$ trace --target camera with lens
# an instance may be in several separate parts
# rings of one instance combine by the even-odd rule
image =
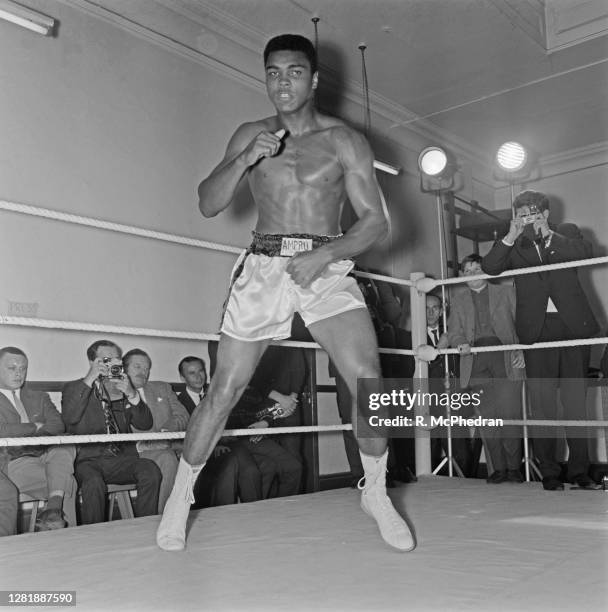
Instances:
[[[124,368],[122,363],[119,359],[115,359],[110,357],[106,357],[103,359],[103,363],[108,365],[107,374],[104,375],[105,378],[122,378],[124,373]]]
[[[538,218],[538,215],[542,212],[535,206],[529,206],[529,214],[521,217],[523,221],[524,225],[529,225],[535,222]]]

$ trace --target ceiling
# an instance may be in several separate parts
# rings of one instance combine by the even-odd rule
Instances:
[[[353,90],[361,90],[361,42],[366,45],[365,55],[372,103],[393,110],[392,130],[428,125],[474,153],[479,158],[491,159],[499,145],[506,140],[519,140],[541,158],[562,155],[569,151],[602,145],[608,141],[608,0],[170,0],[173,5],[181,4],[203,15],[220,16],[248,33],[249,39],[260,44],[277,33],[298,32],[314,38],[313,16],[318,16],[319,52],[322,71],[342,81]]]

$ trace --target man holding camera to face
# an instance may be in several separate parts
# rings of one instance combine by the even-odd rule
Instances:
[[[591,337],[600,330],[578,278],[576,267],[516,276],[516,333],[523,344],[549,341],[571,340]],[[549,200],[545,194],[527,189],[520,193],[513,202],[515,214],[506,237],[496,242],[482,261],[482,270],[488,274],[496,275],[506,270],[585,259],[591,256],[590,244],[582,236],[575,224],[562,224],[553,230],[549,225]],[[532,419],[557,419],[557,390],[559,385],[564,420],[586,419],[586,384],[588,352],[585,346],[566,346],[555,348],[527,350],[525,357]],[[539,463],[545,490],[563,490],[564,486],[560,479],[561,468],[556,457],[556,432],[554,427],[536,427],[534,437],[534,454]],[[589,463],[587,435],[585,428],[571,427],[565,429],[569,449],[567,479],[580,488],[595,488],[595,483],[588,477]]]
[[[124,372],[121,359],[122,351],[114,342],[99,339],[86,350],[90,368],[84,378],[67,383],[63,390],[62,403],[62,416],[68,432],[74,434],[110,434],[131,432],[131,425],[139,430],[149,430],[153,424],[153,417],[148,407]],[[79,447],[75,465],[75,474],[82,494],[81,523],[88,524],[105,521],[107,484],[126,484],[135,483],[137,487],[137,497],[134,503],[134,513],[137,517],[156,514],[161,477],[160,471],[153,461],[139,457],[134,443],[109,442],[97,444],[85,444]]]

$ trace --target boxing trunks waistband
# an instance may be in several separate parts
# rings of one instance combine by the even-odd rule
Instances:
[[[247,248],[247,253],[272,257],[290,257],[299,252],[304,252],[312,250],[342,237],[342,234],[334,236],[317,235],[301,233],[291,234],[264,234],[254,231],[252,233],[253,239],[251,245]]]

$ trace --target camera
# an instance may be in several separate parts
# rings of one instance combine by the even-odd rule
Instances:
[[[124,373],[123,365],[121,361],[108,357],[103,358],[103,363],[108,365],[108,370],[104,377],[109,378],[122,378]]]
[[[523,221],[524,225],[529,225],[535,222],[539,218],[539,214],[541,214],[541,210],[540,210],[535,206],[529,206],[529,213],[526,215],[521,217]]]

